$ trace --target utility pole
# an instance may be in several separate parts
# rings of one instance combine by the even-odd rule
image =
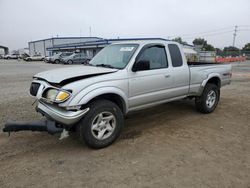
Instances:
[[[235,47],[235,41],[237,33],[237,30],[238,26],[235,26],[233,37],[233,47]]]

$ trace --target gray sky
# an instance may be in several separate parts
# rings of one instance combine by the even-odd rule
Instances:
[[[181,36],[190,44],[195,37],[204,37],[210,43],[216,47],[222,47],[232,45],[233,31],[235,25],[239,25],[239,31],[236,38],[236,47],[242,47],[245,43],[250,42],[250,0],[167,0],[0,0],[0,45],[5,45],[13,49],[28,47],[28,41],[46,38],[57,35],[62,36],[89,36],[89,28],[91,25],[92,31],[92,36],[96,36],[106,38],[147,37],[161,37],[166,38],[176,36]]]

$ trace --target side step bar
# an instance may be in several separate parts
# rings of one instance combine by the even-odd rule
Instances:
[[[32,131],[49,132],[47,133],[54,135],[52,134],[61,133],[63,130],[63,128],[57,127],[55,122],[54,121],[44,120],[38,120],[40,121],[27,122],[11,121],[7,121],[4,128],[3,127],[3,132],[8,132],[8,133],[12,132],[25,131]]]

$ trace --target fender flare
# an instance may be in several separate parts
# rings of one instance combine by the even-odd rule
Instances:
[[[106,94],[113,94],[117,95],[122,98],[123,104],[123,109],[126,114],[128,110],[128,98],[126,94],[119,88],[115,87],[100,87],[95,89],[94,89],[85,94],[81,96],[80,100],[76,101],[74,101],[74,104],[72,104],[72,100],[69,105],[83,105],[86,104],[93,99],[99,96]],[[81,95],[82,92],[81,92],[77,95]],[[78,104],[75,104],[76,103]]]
[[[218,78],[221,82],[220,74],[216,73],[213,73],[209,74],[207,78],[204,80],[203,81],[201,85],[203,87],[205,87],[208,81],[212,78]]]
[[[211,73],[211,75],[210,73],[206,79],[202,81],[201,86],[199,92],[198,91],[199,96],[202,94],[205,87],[209,80],[213,78],[218,78],[220,81],[221,82],[220,74],[216,73]]]

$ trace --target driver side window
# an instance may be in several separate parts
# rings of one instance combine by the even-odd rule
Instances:
[[[166,54],[165,47],[160,45],[154,45],[156,46],[151,46],[145,49],[144,50],[140,55],[138,59],[138,61],[149,61],[150,69],[150,70],[163,68],[167,68],[168,66],[167,58]]]

